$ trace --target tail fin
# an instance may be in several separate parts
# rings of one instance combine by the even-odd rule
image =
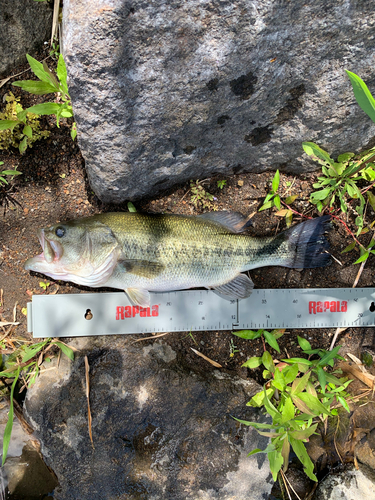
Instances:
[[[293,268],[313,268],[326,266],[331,263],[330,254],[327,252],[329,245],[325,235],[330,228],[329,220],[332,218],[328,215],[317,218],[308,220],[297,225],[283,233],[288,241],[292,256],[283,266]]]

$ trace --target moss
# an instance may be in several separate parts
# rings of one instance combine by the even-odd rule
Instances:
[[[24,150],[28,147],[32,147],[33,143],[41,139],[46,138],[50,135],[50,131],[42,131],[40,127],[39,116],[32,113],[27,113],[24,122],[21,122],[12,129],[0,130],[0,149],[8,149],[11,147],[20,148],[20,143],[25,140],[26,142]],[[15,97],[11,91],[6,97],[7,103],[3,112],[0,112],[0,120],[18,120],[17,114],[24,110],[19,102],[20,98]],[[32,131],[31,137],[26,136],[23,132],[25,125],[28,125]]]

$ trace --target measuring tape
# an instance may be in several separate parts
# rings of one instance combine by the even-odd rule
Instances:
[[[285,328],[292,329],[343,327],[360,327],[375,326],[375,288],[350,288],[328,289],[256,289],[248,299],[228,301],[207,290],[182,291],[162,293],[151,293],[151,306],[145,308],[131,304],[124,292],[56,295],[34,295],[31,303],[27,303],[27,317],[28,331],[33,333],[33,338],[56,337],[64,337],[162,332]]]

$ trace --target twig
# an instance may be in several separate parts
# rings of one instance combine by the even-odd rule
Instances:
[[[89,384],[89,365],[87,356],[85,356],[85,365],[86,385],[86,395],[88,407],[88,426],[90,439],[92,444],[92,448],[95,449],[92,436],[92,420],[90,407],[89,396],[90,389]]]
[[[157,338],[162,337],[169,334],[169,333],[173,333],[171,332],[165,332],[167,333],[162,333],[154,336],[142,338],[140,338],[136,340],[135,341],[135,342],[139,342],[145,340],[153,339]]]

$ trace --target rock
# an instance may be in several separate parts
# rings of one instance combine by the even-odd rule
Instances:
[[[345,68],[358,73],[375,92],[374,58],[375,12],[370,3],[306,1],[281,2],[274,0],[223,0],[219,2],[202,2],[198,0],[162,0],[158,2],[108,0],[65,0],[63,10],[63,43],[75,116],[78,126],[78,140],[85,160],[91,186],[102,201],[119,203],[125,200],[152,197],[178,183],[219,174],[227,175],[244,172],[259,172],[275,168],[294,173],[316,170],[319,166],[303,154],[301,141],[315,141],[334,156],[347,151],[357,151],[374,143],[375,126],[357,105]]]
[[[371,499],[375,498],[375,485],[374,478],[360,470],[353,470],[339,473],[331,476],[327,476],[319,485],[314,496],[314,500],[356,500]]]
[[[26,415],[35,429],[47,462],[57,475],[61,487],[54,491],[55,500],[83,500],[95,498],[118,499],[228,500],[263,499],[271,492],[272,482],[268,463],[264,455],[246,456],[254,448],[264,448],[268,441],[252,429],[242,426],[231,417],[261,421],[265,419],[257,409],[246,407],[246,403],[260,388],[255,382],[230,377],[222,372],[207,372],[206,376],[189,371],[169,346],[160,342],[147,345],[135,344],[134,339],[127,337],[103,337],[99,338],[74,340],[72,345],[79,346],[82,351],[73,364],[65,359],[61,360],[59,369],[45,372],[28,392],[25,403]],[[87,351],[90,367],[90,399],[94,450],[90,442],[87,419],[87,404],[85,392],[85,368],[83,355]]]
[[[43,42],[49,40],[51,35],[53,9],[51,4],[47,2],[37,2],[33,0],[1,0],[0,5],[0,23],[1,27],[0,34],[0,75],[6,76],[14,67],[25,62],[27,53],[33,56],[38,49],[42,46]]]

